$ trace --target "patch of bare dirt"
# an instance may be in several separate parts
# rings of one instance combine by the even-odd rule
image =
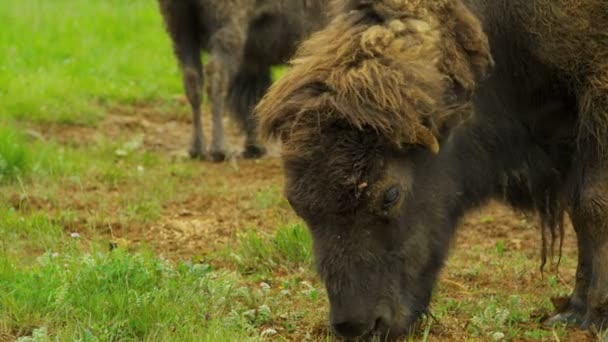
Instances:
[[[32,125],[28,132],[33,139],[52,139],[62,144],[76,146],[89,146],[98,143],[103,140],[123,139],[137,135],[143,135],[143,145],[149,150],[166,151],[171,153],[185,156],[190,144],[192,128],[192,121],[189,113],[172,111],[168,112],[166,108],[147,105],[139,105],[135,107],[113,107],[96,126],[56,124]],[[228,154],[233,156],[241,153],[245,138],[229,115],[224,115],[224,122],[226,146]],[[205,110],[202,114],[203,131],[209,145],[212,134],[211,129],[211,113]],[[269,157],[278,157],[281,148],[276,144],[267,145]]]
[[[243,161],[239,162],[239,170],[227,170],[227,165],[209,165],[205,179],[217,179],[222,184],[210,184],[211,190],[195,192],[185,201],[168,204],[164,210],[161,220],[149,227],[143,234],[143,239],[154,242],[162,253],[175,256],[186,257],[203,254],[223,248],[228,243],[236,240],[236,234],[247,229],[270,230],[275,229],[285,209],[259,208],[254,197],[257,192],[266,190],[282,179],[279,160],[269,158],[263,162]]]

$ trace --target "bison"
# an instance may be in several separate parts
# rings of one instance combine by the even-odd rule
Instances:
[[[226,158],[222,118],[225,100],[239,125],[246,134],[245,148],[243,154],[244,158],[260,158],[266,151],[257,141],[256,124],[251,112],[271,82],[270,65],[283,63],[292,55],[299,41],[324,24],[326,20],[323,0],[157,0],[163,17],[166,29],[171,39],[175,56],[179,62],[183,78],[183,85],[192,111],[193,123],[192,140],[189,153],[191,157],[221,161]],[[210,151],[208,153],[201,120],[202,83],[206,79],[206,91],[211,104],[212,118],[212,138]],[[210,58],[204,69],[201,60],[201,50],[209,50]]]
[[[286,75],[272,86],[256,108],[262,137],[282,141],[285,178],[285,195],[297,215],[303,218],[311,232],[317,271],[323,281],[329,298],[331,327],[340,336],[355,338],[378,334],[390,338],[407,333],[426,311],[435,285],[462,215],[495,197],[517,208],[538,213],[543,226],[542,265],[563,236],[564,213],[569,213],[576,232],[579,252],[576,284],[565,309],[551,317],[548,323],[568,322],[586,328],[608,322],[608,2],[601,0],[333,0],[334,19],[300,46]]]

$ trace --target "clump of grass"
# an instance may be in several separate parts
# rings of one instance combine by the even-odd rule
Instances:
[[[282,260],[295,265],[309,265],[312,261],[312,242],[311,237],[307,229],[302,224],[295,224],[290,226],[278,229],[273,240],[274,249],[278,255]]]
[[[0,259],[0,308],[0,327],[8,328],[16,337],[46,334],[52,339],[65,340],[181,340],[185,341],[238,340],[247,340],[258,334],[248,318],[250,307],[244,304],[254,295],[249,288],[238,286],[238,280],[233,273],[213,271],[208,265],[181,263],[177,266],[147,253],[130,254],[119,248],[110,253],[62,255],[45,254],[35,266],[25,269],[6,259]]]
[[[510,317],[510,312],[508,309],[500,307],[493,303],[489,303],[484,310],[480,312],[471,319],[472,327],[471,325],[471,330],[479,334],[504,334],[503,332],[507,327]]]
[[[312,241],[308,230],[301,224],[295,224],[288,226],[280,227],[272,238],[268,239],[251,229],[241,238],[239,246],[236,251],[232,255],[233,259],[244,273],[253,272],[262,270],[266,270],[270,271],[282,268],[293,269],[303,267],[309,267],[312,263]]]
[[[515,295],[508,296],[491,296],[488,300],[474,303],[471,302],[465,306],[468,311],[474,314],[466,330],[473,336],[483,336],[490,337],[494,340],[511,339],[520,336],[522,333],[529,338],[536,339],[542,339],[552,335],[551,331],[536,329],[525,331],[521,331],[521,325],[536,321],[528,315],[533,311],[532,300]],[[564,336],[565,330],[557,328],[554,333]]]
[[[65,235],[61,226],[51,221],[46,213],[32,213],[28,215],[24,215],[11,208],[0,208],[0,236],[2,236],[0,247],[1,249],[0,254],[5,256],[10,255],[20,256],[22,260],[29,259],[22,254],[40,253],[48,251],[60,244]],[[31,253],[23,253],[28,250]]]
[[[15,181],[15,180],[28,172],[30,168],[30,153],[23,138],[15,132],[15,130],[5,127],[0,127],[0,183],[5,183]]]

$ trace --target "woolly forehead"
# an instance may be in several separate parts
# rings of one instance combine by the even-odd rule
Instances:
[[[398,152],[392,149],[382,137],[369,131],[360,131],[337,124],[325,128],[316,141],[316,145],[306,156],[290,154],[284,157],[284,167],[286,174],[286,195],[294,208],[321,216],[325,214],[345,214],[353,211],[364,203],[369,197],[370,190],[375,189],[377,184],[382,182],[386,168],[388,156]],[[362,196],[365,192],[369,196]]]
[[[301,137],[309,135],[311,130],[317,130],[336,121],[342,121],[359,130],[369,127],[397,148],[410,144],[423,144],[435,150],[438,146],[432,132],[432,116],[444,107],[442,101],[450,80],[438,70],[437,64],[440,52],[437,46],[438,32],[421,20],[411,20],[406,23],[396,20],[384,25],[362,25],[360,21],[370,19],[362,14],[342,18],[303,44],[290,70],[278,81],[274,83],[256,108],[260,123],[260,130],[263,137],[281,139],[283,143],[305,154],[308,146],[298,147]]]
[[[339,199],[338,203],[347,203],[352,196],[357,194],[358,181],[369,181],[388,150],[402,150],[415,145],[423,146],[436,153],[439,148],[437,132],[445,123],[461,116],[463,112],[469,113],[470,97],[475,85],[475,75],[482,75],[491,64],[487,39],[475,17],[459,0],[352,0],[365,6],[338,16],[324,29],[314,34],[300,46],[291,67],[283,77],[273,84],[256,107],[261,138],[279,138],[283,144],[283,156],[287,168],[289,187],[296,194],[305,194],[309,191],[319,191],[310,195],[306,203],[324,202],[326,196],[333,196]]]
[[[300,46],[290,68],[284,76],[272,85],[256,108],[262,138],[279,138],[284,142],[292,140],[296,146],[298,141],[291,136],[335,120],[342,120],[357,128],[370,127],[398,147],[410,144],[426,145],[433,150],[438,147],[434,135],[439,127],[468,111],[477,77],[483,77],[493,63],[487,39],[478,20],[460,0],[336,0],[336,3],[348,4],[344,9],[347,13],[336,16],[328,26],[314,34]]]

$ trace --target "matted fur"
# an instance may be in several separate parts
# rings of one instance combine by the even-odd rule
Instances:
[[[360,130],[371,128],[396,147],[412,144],[429,145],[444,125],[470,112],[470,98],[475,86],[475,78],[484,75],[492,62],[487,40],[478,21],[459,0],[392,0],[388,1],[337,1],[333,3],[334,11],[347,11],[337,15],[327,28],[319,32],[302,44],[292,62],[292,67],[284,77],[273,85],[258,106],[261,133],[264,138],[281,138],[285,157],[292,155],[302,158],[314,151],[322,127],[331,125],[336,121],[343,121]]]
[[[593,151],[603,159],[608,160],[608,95],[608,37],[608,2],[603,0],[534,0],[533,14],[529,23],[529,30],[535,33],[539,47],[539,56],[547,63],[556,67],[568,76],[575,91],[581,100],[579,104],[580,121],[579,130],[579,144],[587,145],[591,144],[595,147]]]

